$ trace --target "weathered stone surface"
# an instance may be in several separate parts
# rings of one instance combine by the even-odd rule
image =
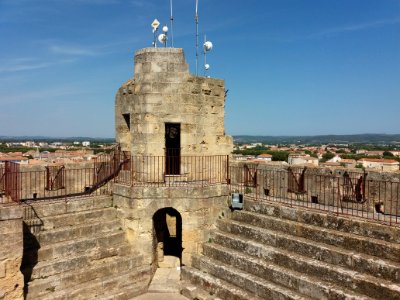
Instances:
[[[23,250],[23,239],[22,216],[22,209],[18,206],[10,206],[6,207],[0,206],[0,299],[23,299],[23,288],[24,284],[22,272],[20,272],[20,267],[22,262]]]
[[[258,300],[263,298],[258,297],[251,293],[247,292],[242,289],[219,278],[217,278],[211,275],[194,268],[188,267],[182,268],[182,276],[186,279],[195,284],[205,287],[207,291],[211,297],[208,299],[218,299],[217,297],[222,299],[243,300],[247,300],[249,299]],[[186,293],[185,293],[187,295],[191,295]]]
[[[253,293],[263,293],[261,297],[268,299],[280,299],[273,284],[283,286],[301,297],[316,299],[400,299],[400,266],[397,253],[399,245],[396,241],[399,228],[366,223],[356,219],[335,216],[303,209],[288,207],[270,202],[246,201],[244,211],[235,211],[227,218],[218,220],[218,229],[212,233],[208,242],[203,245],[203,255],[194,255],[192,266],[212,276],[215,286],[218,279],[230,282],[243,289]],[[194,277],[190,271],[183,271],[183,277],[206,290],[212,290],[209,284]],[[269,294],[268,289],[256,285],[256,281],[268,285],[275,294]]]
[[[122,146],[123,150],[130,151],[134,155],[146,155],[163,156],[165,145],[165,123],[181,123],[181,143],[182,155],[229,155],[232,149],[232,138],[225,135],[224,120],[225,89],[223,80],[191,76],[182,49],[170,48],[148,48],[139,50],[135,54],[135,78],[126,82],[119,90],[116,96],[115,114],[116,126],[116,139]],[[207,143],[209,147],[202,147],[203,140]],[[129,116],[129,125],[123,115]]]
[[[145,292],[153,271],[150,265],[145,263],[142,256],[138,255],[129,243],[121,222],[117,218],[117,208],[111,207],[113,199],[109,197],[91,198],[73,202],[35,203],[36,216],[42,223],[41,231],[35,232],[26,231],[24,255],[22,270],[25,275],[27,299],[90,299],[102,297],[108,297],[114,299],[122,299],[132,297]]]

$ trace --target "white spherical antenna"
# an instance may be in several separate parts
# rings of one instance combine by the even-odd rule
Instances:
[[[205,70],[207,70],[211,67],[210,66],[209,64],[205,64],[205,67],[204,65]]]
[[[204,50],[207,51],[208,51],[212,50],[213,46],[212,42],[208,41],[206,41],[203,46],[204,46]]]
[[[166,34],[162,33],[164,34],[160,34],[158,37],[158,41],[163,44],[166,42],[167,38]]]
[[[163,26],[162,31],[165,33],[167,33],[169,29],[168,28],[167,26]]]

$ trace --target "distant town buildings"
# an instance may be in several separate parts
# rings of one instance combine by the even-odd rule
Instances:
[[[252,153],[261,149],[268,149],[268,153],[264,153],[251,155],[233,154],[232,159],[236,161],[243,161],[261,164],[291,165],[302,166],[330,168],[361,168],[382,171],[399,171],[400,167],[398,159],[400,156],[400,150],[392,150],[388,151],[359,149],[352,152],[348,145],[336,145],[332,146],[326,145],[315,146],[303,145],[265,145],[261,143],[250,143],[252,144],[236,145],[234,150],[241,151],[249,151]],[[62,164],[71,163],[87,162],[97,157],[93,149],[96,149],[96,153],[106,151],[114,146],[113,144],[97,145],[93,146],[90,141],[57,142],[18,141],[1,144],[8,149],[2,153],[0,148],[0,164],[7,162],[14,162],[22,164],[49,164],[60,163]],[[20,149],[21,147],[32,148],[34,149],[24,152],[18,151],[12,151],[13,148]],[[278,157],[274,157],[273,153],[282,153],[286,153],[286,158]],[[344,158],[353,155],[360,157],[358,160],[350,158]],[[326,153],[330,154],[331,158],[326,159]],[[392,159],[386,155],[392,155]]]
[[[272,161],[272,155],[270,154],[261,154],[256,157],[257,160],[266,161]]]
[[[354,150],[349,144],[309,146],[311,145],[268,145],[257,143],[235,145],[236,153],[252,153],[247,155],[233,154],[233,160],[240,161],[246,161],[256,163],[266,163],[271,164],[283,160],[290,165],[330,168],[361,168],[380,171],[400,171],[399,160],[400,150],[389,150],[391,151],[360,149]],[[286,153],[287,159],[282,159],[283,155],[274,157],[274,153]]]
[[[371,169],[383,171],[398,171],[399,169],[399,162],[395,160],[387,159],[361,158],[363,159],[358,160],[358,164],[359,162],[363,167],[367,169]]]
[[[319,162],[318,158],[303,154],[290,154],[288,158],[288,164],[291,165],[305,165],[318,166]]]
[[[37,142],[31,141],[21,142],[12,142],[0,143],[3,147],[0,151],[0,164],[4,164],[6,162],[13,162],[21,164],[27,164],[36,165],[40,164],[47,165],[57,163],[65,164],[70,163],[88,162],[96,157],[94,150],[89,148],[91,144],[89,141],[79,142],[54,142],[50,143],[46,142]],[[100,153],[108,150],[114,147],[114,144],[109,144],[107,145],[96,145],[96,152]],[[29,148],[33,148],[36,150],[30,150],[23,152],[17,150],[13,151],[13,149]],[[2,152],[2,149],[8,149],[5,151]]]

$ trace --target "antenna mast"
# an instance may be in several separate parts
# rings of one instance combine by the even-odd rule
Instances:
[[[196,13],[195,17],[196,27],[196,76],[198,76],[198,55],[199,57],[198,50],[198,0],[196,0]]]
[[[207,67],[206,52],[206,42],[207,42],[206,38],[206,34],[204,34],[204,42],[203,47],[204,63],[204,78],[206,75]]]
[[[174,43],[173,26],[173,20],[174,22],[173,13],[173,7],[172,0],[170,0],[170,16],[171,32],[171,43],[172,47],[174,47]]]

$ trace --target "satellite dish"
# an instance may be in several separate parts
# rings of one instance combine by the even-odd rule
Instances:
[[[205,51],[209,51],[212,50],[213,46],[212,42],[208,41],[206,41],[203,46]]]
[[[167,35],[163,33],[164,34],[160,34],[158,37],[158,41],[163,44],[165,44],[167,40]]]
[[[209,64],[205,64],[205,67],[204,65],[205,70],[207,70],[211,67],[210,66]]]

